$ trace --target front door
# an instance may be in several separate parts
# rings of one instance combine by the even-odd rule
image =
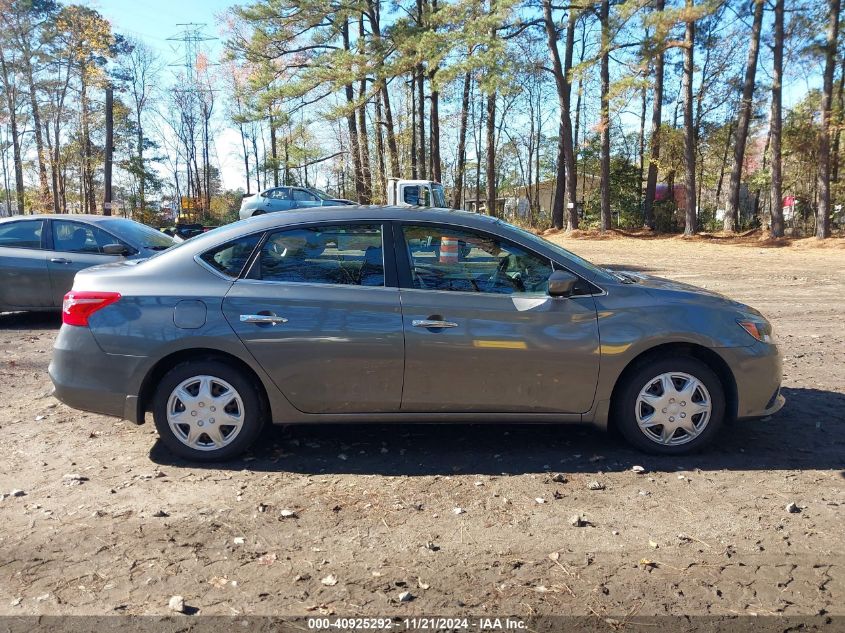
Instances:
[[[470,229],[454,230],[445,225],[407,224],[399,225],[405,245],[397,251],[406,253],[411,266],[399,261],[406,356],[402,410],[409,412],[488,412],[583,413],[592,407],[599,366],[599,342],[596,310],[591,295],[552,299],[547,293],[547,280],[553,269],[551,260],[496,236]]]
[[[248,274],[233,284],[223,303],[224,314],[251,353],[293,405],[301,411],[309,413],[352,413],[397,411],[400,406],[402,387],[404,342],[401,311],[393,266],[385,266],[382,225],[378,223],[356,223],[345,225],[316,225],[279,230],[265,240]]]
[[[103,252],[103,246],[121,242],[109,233],[93,225],[76,221],[62,220],[51,220],[52,248],[46,252],[52,295],[52,306],[61,307],[64,295],[71,289],[76,273],[83,269],[97,265],[123,260],[121,255],[108,255]]]

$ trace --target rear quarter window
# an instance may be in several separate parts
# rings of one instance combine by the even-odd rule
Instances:
[[[252,253],[260,240],[261,234],[255,234],[236,239],[202,253],[199,258],[213,269],[229,277],[236,278],[241,274]]]

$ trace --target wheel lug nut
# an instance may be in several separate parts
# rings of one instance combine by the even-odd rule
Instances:
[[[215,422],[214,418],[210,418],[209,421],[209,423],[214,424]]]
[[[672,397],[669,402],[672,403],[676,402],[675,401]]]
[[[212,406],[211,408],[210,406],[210,411],[213,412],[217,411],[216,410],[216,407]]]
[[[686,416],[686,414],[685,413],[681,413],[680,416],[681,418],[685,418]]]
[[[662,411],[662,413],[666,413],[667,412],[667,408],[663,408]]]
[[[684,401],[683,400],[680,404],[682,405],[680,406],[686,406],[686,402]]]
[[[191,415],[195,417],[197,416],[197,412],[192,410]]]
[[[202,427],[204,424],[205,423],[201,420],[197,422],[198,426]]]
[[[206,406],[205,405],[205,403],[203,402],[199,402],[199,406],[202,407]]]
[[[675,418],[674,417],[670,417],[669,420],[670,422],[674,422]]]

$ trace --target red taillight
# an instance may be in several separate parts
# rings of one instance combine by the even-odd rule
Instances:
[[[62,320],[64,324],[84,327],[88,326],[88,319],[95,312],[118,301],[121,297],[119,292],[70,291],[64,296],[62,310]]]

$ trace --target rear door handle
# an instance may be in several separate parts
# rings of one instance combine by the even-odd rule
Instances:
[[[458,323],[441,320],[422,319],[418,320],[412,320],[412,327],[433,328],[453,328],[458,327]]]
[[[287,323],[288,319],[287,318],[274,315],[260,314],[240,314],[240,322],[244,323],[263,324],[275,325]]]
[[[65,258],[61,257],[57,257],[55,258],[51,258],[49,261],[53,263],[62,264],[68,264],[72,263],[72,260]]]

